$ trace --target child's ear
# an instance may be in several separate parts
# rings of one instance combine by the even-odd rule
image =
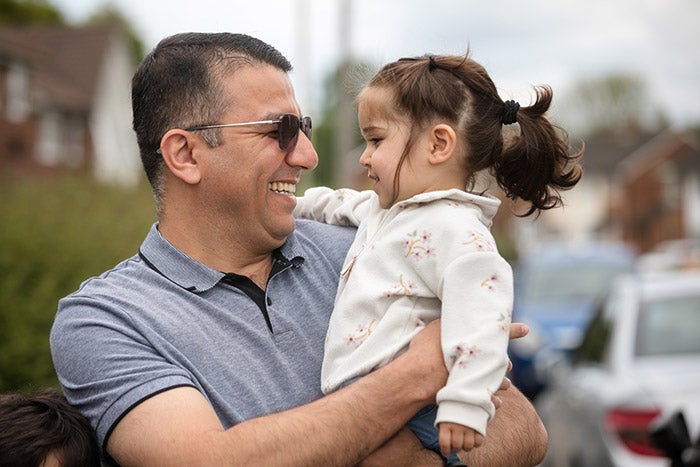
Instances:
[[[171,129],[165,134],[161,140],[160,153],[165,163],[168,167],[171,173],[186,183],[191,184],[197,184],[201,179],[201,174],[197,159],[193,155],[193,147],[190,141],[191,134],[183,130],[177,129]]]
[[[432,164],[440,164],[450,159],[456,147],[456,134],[454,130],[450,125],[444,124],[439,124],[430,129],[430,134],[431,150],[429,158],[429,162]]]

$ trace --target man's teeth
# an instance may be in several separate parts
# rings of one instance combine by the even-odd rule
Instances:
[[[296,191],[296,184],[287,183],[281,182],[270,182],[268,186],[270,190],[278,193],[290,195],[294,195]]]

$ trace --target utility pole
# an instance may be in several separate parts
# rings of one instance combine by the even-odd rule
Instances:
[[[338,101],[336,120],[334,148],[334,179],[338,187],[351,187],[356,181],[353,175],[357,173],[358,163],[353,152],[355,144],[353,135],[356,124],[356,120],[351,92],[347,85],[347,73],[351,69],[353,61],[352,52],[352,0],[340,0],[339,17],[339,35],[340,65],[335,84]]]

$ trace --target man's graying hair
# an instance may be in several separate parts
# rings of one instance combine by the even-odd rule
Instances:
[[[162,136],[170,129],[217,123],[231,103],[223,94],[220,78],[246,65],[265,64],[275,67],[287,73],[292,69],[290,62],[277,50],[261,40],[244,34],[222,33],[182,33],[164,39],[143,59],[132,80],[133,127],[136,133],[143,166],[154,193],[158,207],[163,195],[162,179],[164,164],[161,155],[157,152]],[[204,136],[212,147],[218,144],[215,132]]]

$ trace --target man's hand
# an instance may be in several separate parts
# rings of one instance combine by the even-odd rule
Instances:
[[[447,380],[448,374],[444,361],[441,345],[440,319],[433,321],[429,324],[413,338],[409,345],[409,350],[398,358],[406,358],[411,366],[422,373],[421,384],[428,392],[429,397],[426,400],[426,405],[435,402],[435,396],[440,389],[445,386]]]
[[[511,323],[509,331],[509,339],[515,339],[525,337],[529,332],[529,328],[523,323]]]

